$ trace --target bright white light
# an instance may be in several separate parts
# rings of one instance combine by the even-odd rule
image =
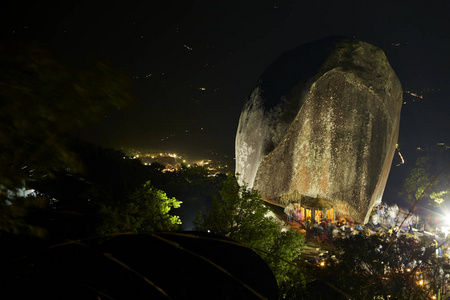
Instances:
[[[444,219],[444,224],[448,226],[450,226],[450,214],[448,213],[446,213]]]

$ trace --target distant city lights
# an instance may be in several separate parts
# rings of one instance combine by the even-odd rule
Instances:
[[[154,163],[164,166],[163,172],[173,172],[179,170],[183,166],[190,168],[194,166],[200,166],[206,168],[210,176],[214,176],[220,173],[227,173],[229,172],[227,163],[222,163],[219,161],[214,161],[211,159],[207,159],[193,160],[176,153],[171,152],[147,153],[142,153],[135,150],[131,150],[132,154],[122,157],[125,159],[138,159],[146,166],[150,166]],[[218,153],[212,153],[216,155]],[[227,159],[226,155],[224,159]]]

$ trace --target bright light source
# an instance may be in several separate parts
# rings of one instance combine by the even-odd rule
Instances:
[[[445,224],[448,226],[450,226],[450,214],[448,213],[446,213],[444,219]]]

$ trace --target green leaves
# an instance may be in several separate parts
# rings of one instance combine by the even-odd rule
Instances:
[[[179,225],[181,224],[181,220],[179,216],[168,214],[172,208],[179,208],[182,202],[172,198],[168,198],[166,194],[162,191],[153,187],[149,181],[136,190],[133,194],[129,196],[124,204],[119,204],[115,206],[102,205],[100,212],[104,219],[104,221],[96,231],[101,234],[133,231],[133,232],[156,231],[169,231],[178,229]]]
[[[430,198],[438,205],[444,203],[445,201],[444,195],[447,195],[449,191],[448,190],[445,190],[437,192],[433,192],[430,194]]]
[[[404,180],[403,191],[400,195],[406,194],[407,198],[412,202],[418,201],[424,197],[428,200],[431,205],[438,205],[443,204],[449,191],[450,181],[450,176],[448,169],[450,165],[442,166],[442,158],[436,155],[432,156],[421,157],[416,160],[415,167],[410,171],[409,176]]]
[[[431,175],[422,167],[418,167],[411,170],[409,177],[405,181],[404,185],[404,189],[408,194],[408,199],[413,200],[417,200],[423,195],[431,180]]]
[[[214,198],[209,214],[203,214],[197,220],[197,229],[226,236],[238,242],[248,245],[262,257],[271,268],[277,280],[281,294],[286,294],[294,295],[303,288],[305,283],[302,271],[297,267],[295,262],[300,256],[300,250],[305,246],[304,236],[293,230],[282,230],[282,226],[273,215],[257,191],[238,186],[235,176],[228,176],[225,181],[219,197]]]

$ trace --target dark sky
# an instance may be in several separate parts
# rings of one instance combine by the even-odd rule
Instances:
[[[90,129],[92,139],[105,146],[162,149],[193,155],[213,151],[232,158],[234,154],[234,139],[242,106],[264,69],[281,54],[303,44],[332,35],[355,37],[382,48],[401,81],[404,90],[423,95],[423,100],[404,93],[406,103],[403,107],[399,144],[405,152],[416,147],[441,142],[449,144],[450,121],[447,115],[450,75],[450,1],[375,1],[371,0],[363,1],[266,1],[79,1],[2,1],[0,5],[1,35],[3,39],[27,39],[37,41],[63,62],[74,65],[106,61],[132,78],[134,105],[128,108],[108,113],[103,125]]]

